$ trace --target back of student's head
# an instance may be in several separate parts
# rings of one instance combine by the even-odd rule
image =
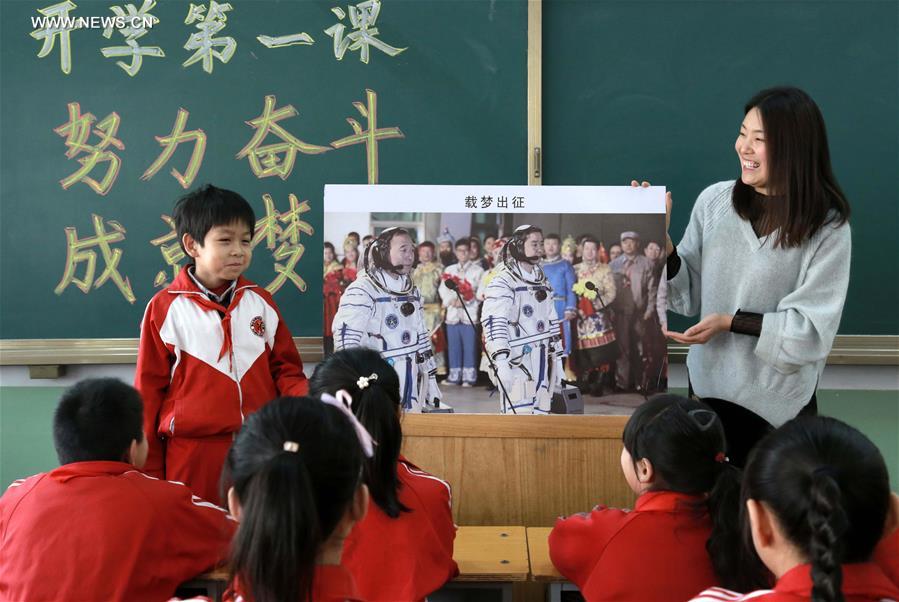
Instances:
[[[398,500],[399,483],[396,471],[396,464],[402,445],[402,432],[399,415],[401,402],[398,377],[394,369],[374,350],[362,348],[353,348],[336,352],[318,365],[310,380],[310,395],[334,394],[341,390],[347,391],[352,398],[352,411],[377,443],[374,456],[365,462],[364,476],[373,501],[389,516],[395,518],[403,511],[409,511]]]
[[[747,574],[747,563],[759,564],[753,555],[748,559],[733,553],[742,541],[738,518],[739,514],[740,472],[727,461],[725,436],[723,426],[717,414],[703,402],[675,395],[661,394],[653,397],[636,409],[623,430],[623,443],[635,464],[646,458],[652,466],[654,477],[652,491],[669,491],[693,495],[708,495],[706,501],[712,524],[712,533],[707,543],[707,549],[721,584],[743,590],[744,578]],[[753,572],[751,584],[758,583]]]
[[[824,417],[801,417],[791,421],[764,438],[752,451],[745,468],[742,493],[744,500],[753,499],[770,509],[784,533],[812,566],[813,601],[843,601],[841,564],[868,561],[883,532],[888,511],[890,495],[888,472],[883,457],[873,443],[856,429],[836,419]]]
[[[355,431],[348,417],[335,407],[311,398],[280,398],[271,402],[249,417],[235,439],[227,458],[223,482],[233,487],[240,505],[240,525],[232,547],[231,569],[247,595],[256,602],[295,601],[308,599],[311,593],[315,562],[322,545],[335,530],[348,510],[361,483],[362,451]]]
[[[236,192],[216,187],[209,183],[182,196],[175,204],[173,215],[179,241],[183,239],[184,234],[188,234],[203,247],[206,234],[214,227],[240,223],[246,226],[251,233],[254,231],[256,219],[254,211],[245,198]]]
[[[125,461],[132,441],[142,442],[143,438],[143,404],[139,393],[132,387],[114,378],[97,378],[82,380],[64,393],[54,414],[53,429],[54,444],[61,464],[86,461]]]

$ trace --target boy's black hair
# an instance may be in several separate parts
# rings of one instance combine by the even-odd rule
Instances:
[[[559,241],[561,241],[559,234],[555,233],[550,233],[544,236],[544,242],[551,239]]]
[[[54,414],[53,427],[54,444],[60,464],[87,461],[123,461],[133,440],[143,440],[143,402],[137,390],[117,379],[111,378],[84,379],[73,386],[64,393]]]
[[[454,248],[465,247],[470,249],[471,239],[466,237],[465,237],[458,239],[455,243]]]
[[[236,222],[241,222],[246,225],[252,236],[256,221],[255,213],[246,199],[236,192],[216,187],[209,183],[186,194],[176,201],[173,214],[179,242],[186,254],[182,241],[184,234],[189,234],[200,246],[204,245],[205,236],[213,227],[230,225]]]

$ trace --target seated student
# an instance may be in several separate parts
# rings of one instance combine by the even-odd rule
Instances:
[[[368,501],[368,491],[362,480],[363,453],[371,455],[372,440],[346,406],[329,396],[321,400],[306,398],[278,398],[249,417],[237,436],[227,456],[223,481],[231,485],[228,493],[229,509],[241,521],[231,552],[232,586],[224,599],[244,602],[351,601],[360,599],[350,574],[340,563],[344,540],[356,521],[364,516]]]
[[[741,537],[737,529],[739,472],[726,461],[724,431],[718,417],[702,402],[671,395],[658,395],[641,405],[629,420],[624,430],[621,466],[628,484],[638,496],[634,510],[628,511],[597,506],[592,512],[559,519],[549,537],[550,557],[560,573],[577,585],[587,600],[630,600],[643,602],[685,600],[705,587],[721,583],[733,583],[740,562],[720,554],[722,550],[735,545]]]
[[[174,216],[181,247],[191,259],[168,288],[158,292],[148,304],[142,323],[135,382],[145,401],[145,430],[150,447],[146,470],[154,476],[184,483],[203,498],[218,500],[221,469],[233,437],[247,416],[278,395],[304,395],[309,388],[293,338],[270,293],[242,276],[250,266],[255,216],[250,204],[238,193],[207,185],[180,198],[175,207]]]
[[[756,552],[777,580],[773,590],[762,590],[743,595],[718,588],[708,589],[692,600],[707,602],[736,601],[797,602],[813,600],[817,602],[899,600],[899,584],[890,579],[899,576],[899,533],[896,529],[895,498],[892,512],[888,472],[883,458],[874,444],[857,430],[833,418],[808,416],[796,418],[762,439],[750,454],[743,478],[742,492],[752,541]]]
[[[374,350],[356,348],[337,352],[318,366],[310,380],[312,394],[347,392],[352,399],[352,410],[378,443],[373,457],[365,463],[364,477],[373,501],[365,518],[357,524],[347,539],[344,549],[343,563],[354,576],[361,596],[370,601],[407,601],[422,600],[459,572],[452,558],[455,530],[451,510],[451,492],[448,484],[420,469],[400,455],[402,439],[399,381],[395,371]]]
[[[221,508],[193,496],[188,487],[150,477],[140,471],[147,454],[147,442],[143,433],[143,405],[137,390],[115,379],[91,379],[82,381],[64,393],[54,415],[53,438],[61,466],[49,472],[14,482],[0,500],[0,600],[163,600],[172,595],[179,584],[214,566],[225,554],[237,523]]]

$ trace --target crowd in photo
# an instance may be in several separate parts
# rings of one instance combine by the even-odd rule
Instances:
[[[667,354],[663,330],[667,328],[665,262],[660,242],[643,239],[638,231],[628,230],[609,243],[589,233],[574,235],[544,234],[539,264],[551,288],[560,330],[565,378],[587,395],[600,396],[628,393],[649,395],[667,388]],[[502,261],[502,250],[509,238],[491,234],[457,238],[446,228],[434,241],[426,240],[417,243],[411,277],[421,296],[424,320],[431,342],[440,384],[470,387],[485,381],[490,369],[483,357],[484,348],[481,323],[484,292]],[[324,320],[325,354],[334,351],[332,325],[342,296],[362,268],[365,243],[357,232],[349,232],[338,249],[332,242],[324,242]],[[448,279],[457,285],[451,291],[445,283]]]

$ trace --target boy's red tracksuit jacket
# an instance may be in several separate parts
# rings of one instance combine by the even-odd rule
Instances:
[[[247,416],[278,396],[302,396],[308,393],[308,383],[293,339],[270,294],[261,287],[242,277],[238,279],[229,305],[226,309],[205,295],[188,274],[189,266],[184,268],[170,286],[156,294],[147,307],[142,324],[135,385],[144,398],[145,430],[151,449],[144,470],[151,475],[185,483],[199,496],[215,501],[219,500],[219,476],[231,441]]]

